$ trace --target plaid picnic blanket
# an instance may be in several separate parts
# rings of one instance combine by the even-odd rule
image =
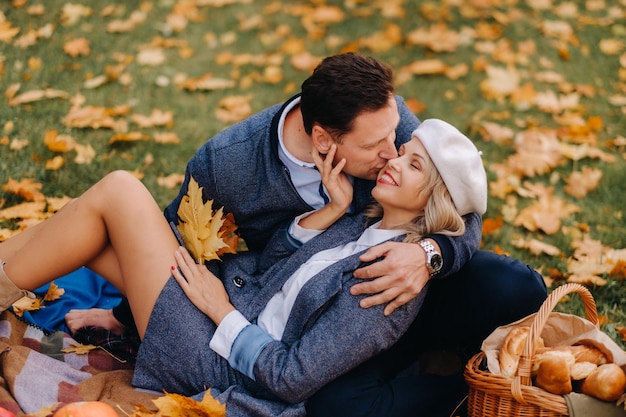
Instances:
[[[68,334],[60,331],[50,333],[46,332],[21,320],[10,311],[5,311],[0,316],[0,405],[20,416],[24,414],[33,413],[57,403],[62,404],[79,401],[99,400],[108,403],[118,410],[119,415],[131,414],[138,404],[154,410],[153,400],[164,394],[136,389],[130,385],[134,363],[116,358],[100,348],[81,354],[70,352],[62,352],[62,349],[69,348],[78,343]]]

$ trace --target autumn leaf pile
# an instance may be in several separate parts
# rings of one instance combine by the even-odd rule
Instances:
[[[9,0],[0,3],[0,152],[0,241],[46,218],[109,171],[124,168],[143,180],[163,206],[176,195],[187,160],[205,140],[229,125],[297,93],[301,82],[324,55],[356,50],[379,57],[394,67],[398,92],[421,119],[436,117],[448,120],[470,136],[483,153],[490,182],[489,210],[484,218],[483,248],[518,257],[540,270],[549,285],[578,281],[592,289],[603,323],[603,329],[622,344],[626,339],[626,250],[624,208],[626,189],[626,0],[305,0],[292,2],[240,0],[179,0],[130,2],[111,0],[106,2]],[[565,307],[580,312],[580,306],[564,303]],[[227,178],[235,183],[246,178]]]

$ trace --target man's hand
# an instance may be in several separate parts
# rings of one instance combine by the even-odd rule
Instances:
[[[417,244],[413,243],[391,242],[386,242],[371,248],[359,258],[364,262],[370,262],[383,256],[383,259],[368,266],[357,269],[354,273],[355,278],[373,279],[370,281],[357,284],[351,287],[351,294],[355,295],[366,294],[374,294],[360,301],[360,307],[366,308],[381,304],[388,303],[384,310],[384,314],[388,316],[397,308],[405,304],[417,296],[423,289],[429,280],[430,276],[425,264],[426,258],[424,250]]]

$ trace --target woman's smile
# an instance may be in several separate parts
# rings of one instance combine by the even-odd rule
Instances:
[[[383,173],[378,180],[379,183],[384,184],[397,186],[398,185],[394,178],[393,177],[389,172],[390,171],[384,171]]]

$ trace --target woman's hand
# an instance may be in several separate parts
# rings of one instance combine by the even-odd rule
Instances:
[[[196,263],[187,250],[183,247],[179,247],[174,255],[179,268],[172,266],[172,274],[192,303],[218,325],[219,325],[225,316],[236,308],[229,302],[229,297],[221,281],[213,274],[209,271],[205,265]]]
[[[351,183],[347,176],[342,171],[346,163],[344,158],[333,167],[333,162],[337,148],[337,144],[332,144],[330,149],[323,160],[317,149],[313,148],[312,155],[314,161],[317,168],[320,173],[322,181],[328,192],[330,201],[328,205],[343,215],[349,208],[353,198],[353,188]]]
[[[329,194],[329,201],[326,205],[300,220],[299,224],[302,228],[317,230],[325,230],[347,212],[351,204],[353,196],[353,188],[351,183],[347,176],[342,171],[347,161],[343,159],[333,167],[332,163],[337,147],[333,144],[324,160],[314,147],[312,154],[314,160],[317,168],[320,173],[322,181]]]
[[[352,286],[350,290],[352,295],[370,294],[360,301],[360,306],[364,308],[387,303],[383,312],[387,317],[397,308],[405,304],[416,297],[423,289],[431,278],[425,265],[426,257],[424,251],[420,246],[414,243],[398,242],[386,242],[371,248],[360,257],[361,262],[370,262],[380,258],[384,259],[355,270],[354,277],[364,279],[364,282]]]

